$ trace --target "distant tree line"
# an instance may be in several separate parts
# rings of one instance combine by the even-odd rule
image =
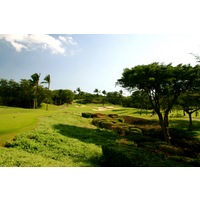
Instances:
[[[0,79],[0,105],[7,106],[17,107],[28,108],[32,108],[36,109],[36,108],[40,107],[43,102],[47,104],[46,108],[48,111],[48,104],[51,103],[57,105],[68,104],[66,105],[71,104],[74,98],[74,93],[70,90],[67,89],[63,90],[64,89],[56,90],[50,90],[50,75],[47,75],[44,79],[44,81],[40,83],[40,74],[36,73],[32,75],[31,74],[31,79],[23,79],[19,82],[12,80]],[[41,84],[47,84],[47,87],[45,87]]]
[[[106,92],[106,90],[103,90],[102,92],[96,88],[94,91],[94,94],[88,93],[83,91],[79,88],[78,88],[74,91],[75,95],[76,102],[82,104],[93,103],[100,104],[104,105],[106,103],[110,103],[116,105],[122,105],[124,100],[126,97],[123,96],[123,93],[121,89],[118,93],[118,91],[110,92]]]

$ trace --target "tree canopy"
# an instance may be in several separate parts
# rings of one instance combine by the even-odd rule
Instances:
[[[155,63],[156,62],[151,64],[145,65],[139,65],[134,67],[130,69],[128,68],[124,69],[123,73],[121,78],[117,80],[117,84],[131,91],[141,90],[146,93],[153,108],[159,117],[159,121],[163,131],[165,140],[170,143],[170,137],[168,127],[168,115],[174,104],[182,92],[192,89],[194,87],[200,87],[196,84],[199,80],[200,68],[199,64],[194,67],[190,65],[186,65],[180,64],[176,66],[172,66],[172,64]]]

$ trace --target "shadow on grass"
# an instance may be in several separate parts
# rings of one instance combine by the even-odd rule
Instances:
[[[107,144],[110,145],[115,143],[116,139],[118,139],[120,136],[117,134],[113,132],[108,130],[92,129],[74,126],[63,124],[57,124],[52,127],[57,130],[58,130],[58,132],[64,136],[77,139],[82,142],[86,143],[93,144],[100,146]],[[102,155],[101,157],[95,156],[94,156],[86,161],[84,162],[90,163],[90,165],[98,167],[104,166],[105,160],[104,156]],[[75,163],[76,161],[76,159],[72,159],[74,160]],[[79,159],[78,159],[77,162],[81,160]]]
[[[63,124],[57,124],[52,127],[59,131],[59,133],[65,136],[78,139],[79,140],[86,143],[90,143],[98,145],[111,144],[115,143],[115,140],[119,138],[120,136],[117,134],[113,132],[108,130],[92,129],[80,127]]]
[[[188,130],[189,126],[189,121],[185,120],[180,120],[172,119],[174,120],[170,120],[170,127],[178,132],[179,132],[180,136],[180,137],[185,138],[189,138],[194,139],[192,138],[200,137],[200,121],[193,121],[193,127],[191,131]]]

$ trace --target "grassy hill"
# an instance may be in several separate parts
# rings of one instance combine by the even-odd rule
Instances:
[[[0,166],[103,166],[105,161],[102,151],[102,146],[107,145],[112,147],[117,143],[127,143],[131,145],[131,141],[127,141],[119,135],[110,130],[98,128],[91,123],[92,119],[88,118],[84,118],[80,115],[83,112],[102,113],[109,113],[139,117],[141,117],[152,120],[158,119],[156,116],[151,116],[151,112],[147,113],[145,112],[141,115],[137,109],[125,108],[119,106],[107,105],[104,106],[91,104],[89,105],[83,105],[73,104],[68,107],[66,106],[50,106],[48,111],[45,110],[45,106],[40,109],[34,110],[16,108],[0,107],[0,119],[1,123],[0,130],[0,143],[2,146],[0,149]],[[187,128],[188,124],[187,118],[180,117],[178,112],[171,114],[171,127],[178,127],[184,130]],[[198,117],[194,124],[196,138],[199,138],[200,133]],[[136,153],[138,152],[142,155],[148,155],[143,150],[137,149]],[[185,166],[184,164],[180,164],[177,166]],[[159,159],[155,158],[156,163]],[[173,163],[169,165],[173,167]],[[148,162],[148,157],[145,162]],[[128,145],[125,149],[126,152]],[[124,152],[123,148],[120,149]],[[177,116],[179,118],[173,118]],[[153,154],[151,153],[151,159]],[[176,162],[174,164],[176,167]]]

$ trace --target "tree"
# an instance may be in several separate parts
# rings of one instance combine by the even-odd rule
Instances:
[[[48,90],[50,90],[50,86],[51,80],[50,75],[47,75],[44,79],[44,81],[42,83],[48,84]],[[47,99],[46,110],[48,110],[49,98],[49,96],[47,96]]]
[[[106,94],[107,94],[106,90],[103,90],[102,93],[104,96],[102,99],[102,103],[104,107],[104,105],[106,100]]]
[[[21,79],[20,84],[20,89],[19,93],[20,97],[20,105],[18,106],[25,108],[31,108],[33,107],[32,100],[34,98],[32,90],[32,86],[29,80],[23,79]]]
[[[179,103],[182,107],[184,111],[188,114],[189,118],[189,130],[192,130],[192,114],[197,111],[200,110],[200,97],[199,93],[195,93],[187,92],[180,96],[179,101]]]
[[[170,143],[169,124],[168,117],[169,113],[180,94],[187,89],[190,89],[193,85],[194,81],[197,77],[196,71],[189,65],[184,65],[180,64],[174,67],[170,64],[166,65],[157,63],[153,63],[148,65],[138,65],[133,68],[129,69],[127,68],[123,71],[121,79],[117,79],[117,84],[131,91],[138,90],[142,90],[146,93],[153,108],[158,116],[160,125],[162,129],[163,135],[166,142]]]
[[[115,91],[116,92],[108,92],[106,97],[108,102],[113,104],[115,105],[119,104],[117,105],[121,105],[121,97],[119,92]]]
[[[66,98],[66,100],[65,100],[67,104],[67,106],[72,103],[72,102],[74,98],[74,93],[70,90],[66,89],[68,90],[65,90]]]
[[[97,98],[100,92],[100,90],[96,89],[95,88],[94,92],[95,94],[96,92]]]
[[[67,103],[67,105],[71,104],[74,98],[74,93],[70,90],[65,90],[59,89],[61,90],[55,90],[53,91],[53,95],[52,99],[54,104],[57,105],[64,105],[62,104]]]
[[[140,109],[140,115],[142,114],[142,110],[144,109],[146,110],[146,114],[147,114],[147,110],[151,108],[148,96],[147,96],[146,92],[145,92],[142,90],[137,90],[133,92],[131,96],[132,102],[132,106],[136,108]]]
[[[8,81],[4,79],[1,79],[0,82],[0,102],[2,105],[9,106],[18,106],[20,100],[19,91],[20,87],[19,83],[18,83],[13,80],[12,79]]]
[[[123,95],[123,91],[121,89],[119,92],[120,104],[122,106]]]
[[[99,94],[101,91],[97,89],[96,90],[95,88],[94,93],[96,93],[96,103],[99,103],[100,102],[99,98]]]
[[[36,73],[32,74],[34,75],[31,75],[32,80],[31,78],[30,81],[33,87],[34,92],[33,107],[35,110],[37,108],[38,104],[38,97],[37,99],[38,95],[38,88],[39,84],[40,74]]]
[[[105,97],[107,93],[105,90],[104,91],[103,89],[102,93]]]

